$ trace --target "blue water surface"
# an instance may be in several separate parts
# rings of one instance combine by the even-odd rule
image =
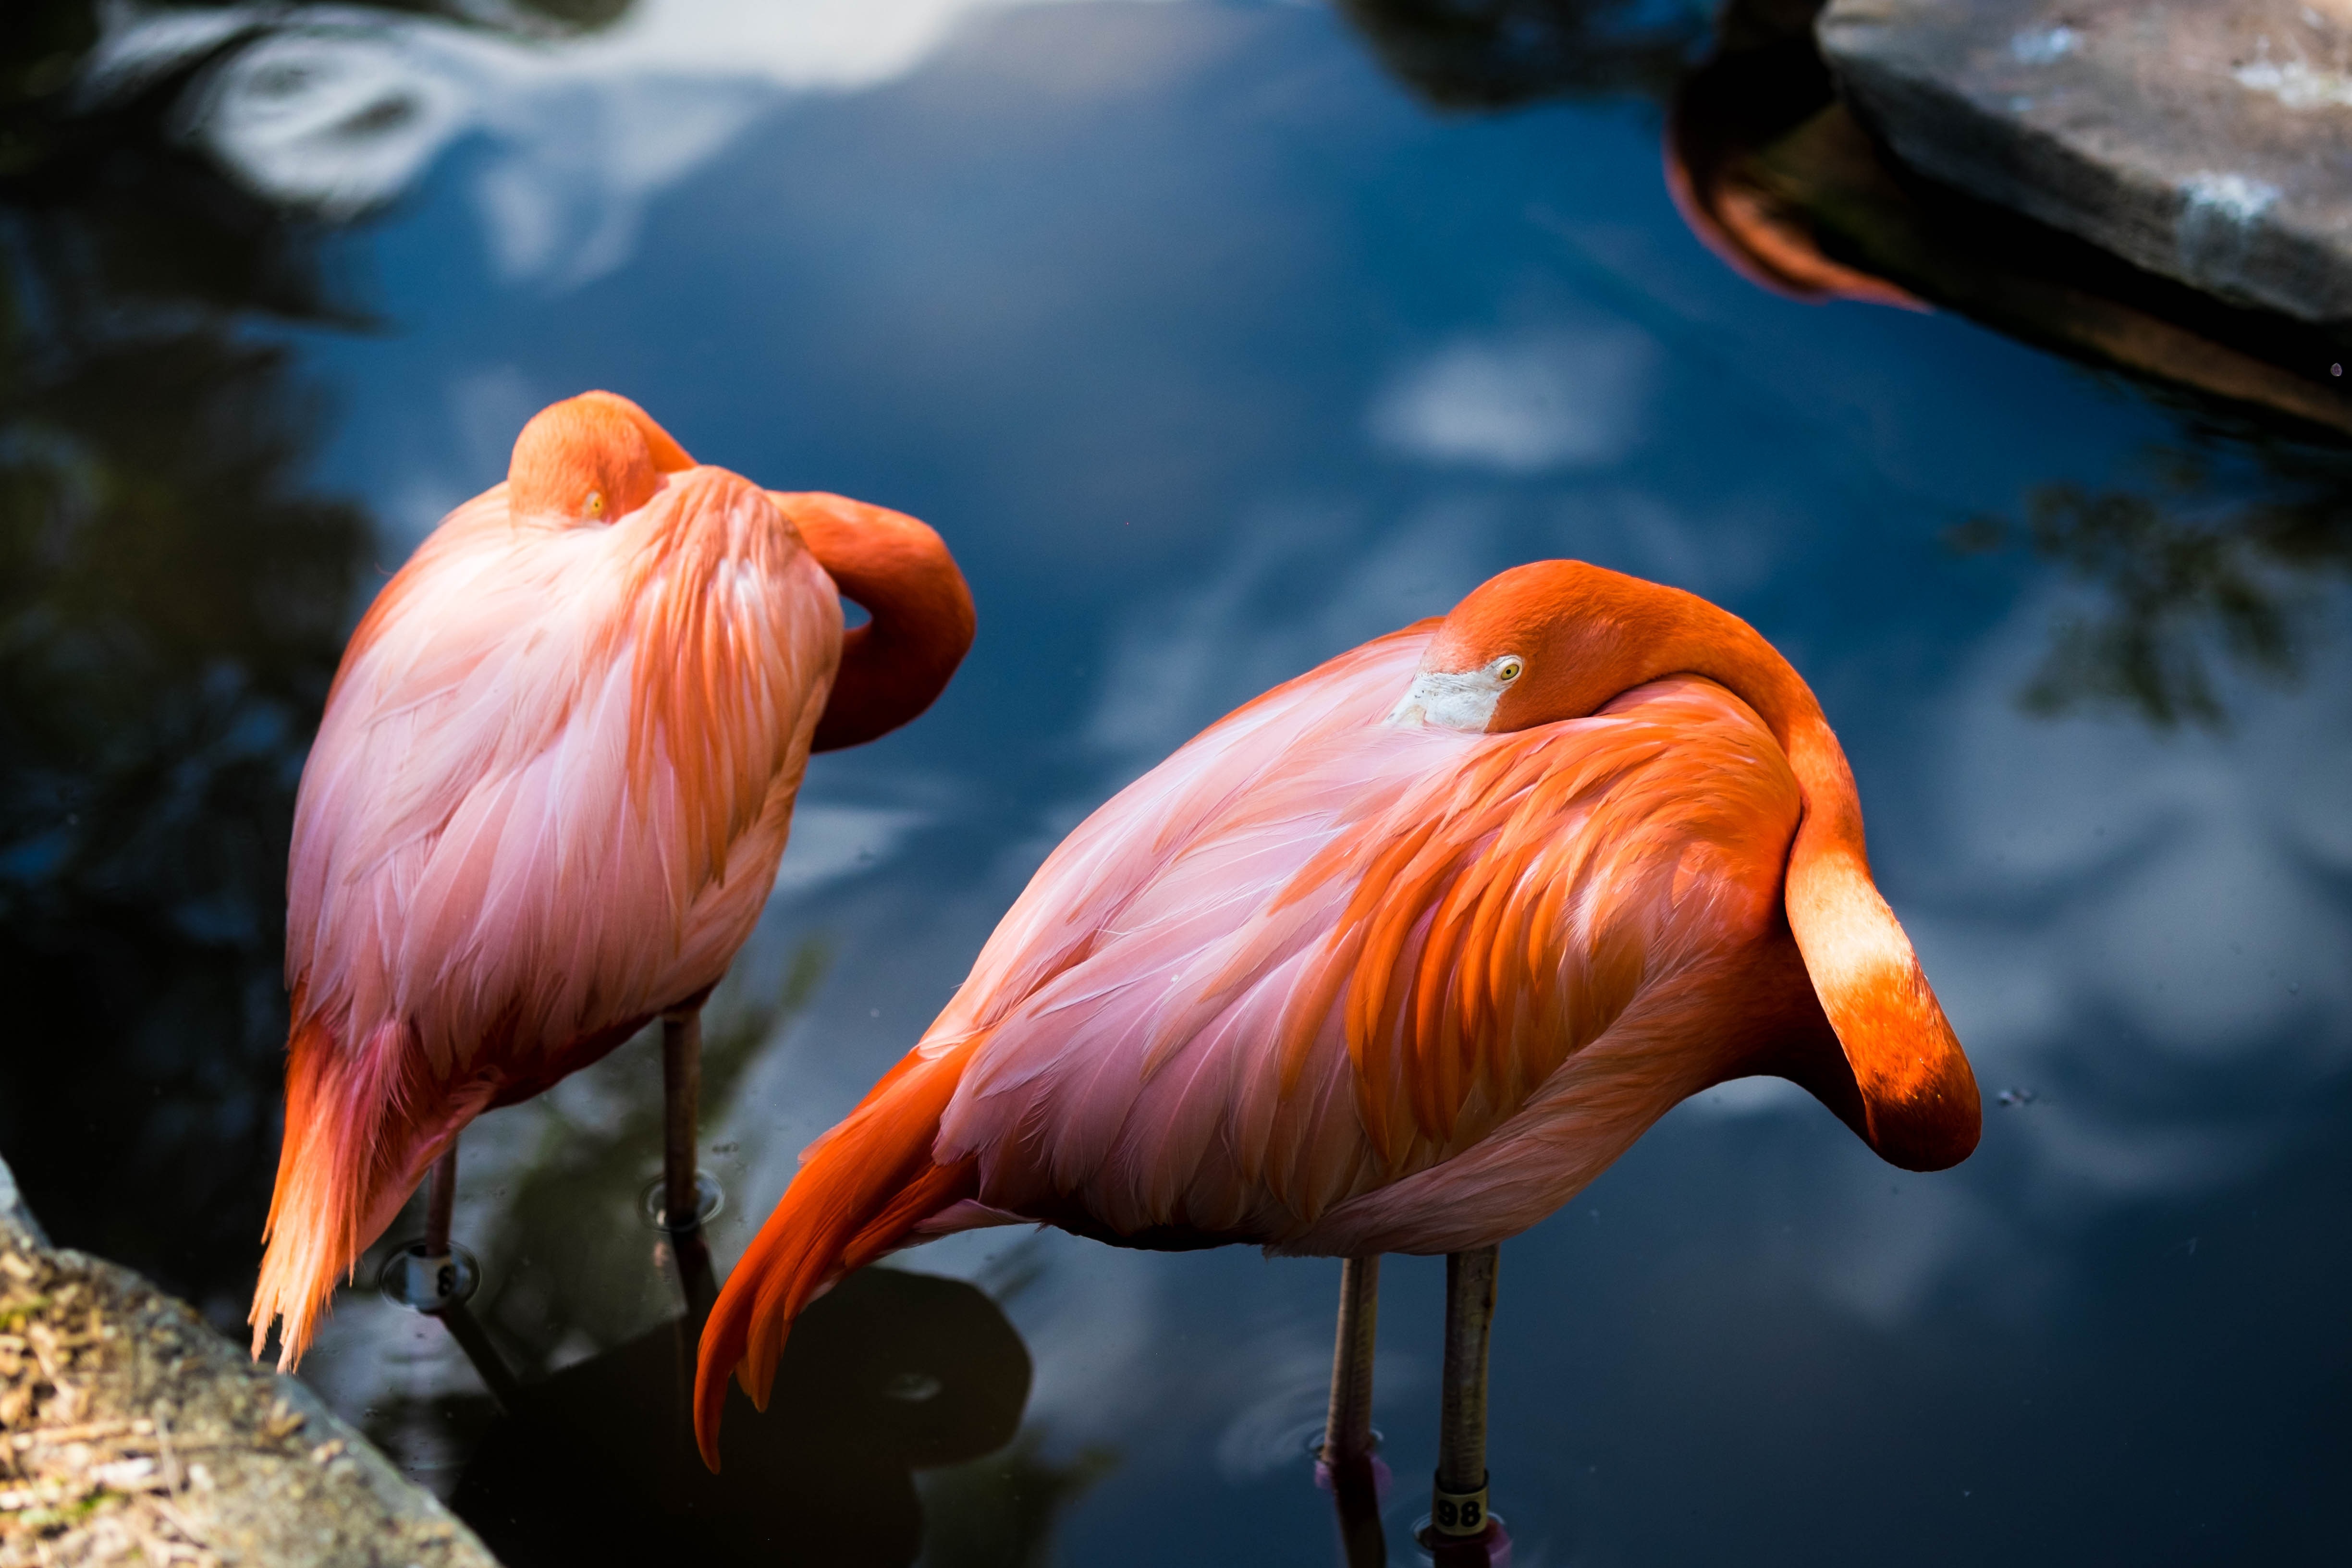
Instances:
[[[448,507],[500,479],[514,430],[539,405],[593,385],[635,397],[699,457],[778,488],[834,489],[919,514],[950,541],[981,606],[971,658],[930,715],[874,745],[814,761],[774,901],[713,1014],[751,1019],[753,1041],[704,1134],[729,1200],[712,1232],[723,1268],[791,1177],[797,1153],[917,1039],[1039,860],[1085,814],[1232,705],[1530,559],[1572,555],[1697,591],[1752,620],[1812,681],[1854,764],[1878,880],[1910,932],[1987,1090],[1983,1146],[1957,1171],[1919,1176],[1888,1168],[1803,1093],[1770,1079],[1727,1085],[1676,1110],[1571,1205],[1503,1248],[1491,1432],[1494,1500],[1529,1564],[2313,1561],[2346,1531],[2352,1022],[2352,671],[2335,579],[2263,562],[2297,627],[2292,672],[2265,677],[2199,629],[2223,717],[2163,725],[2126,701],[2025,701],[2066,633],[2113,607],[2103,583],[2022,543],[1964,550],[1971,519],[2021,519],[2045,486],[2157,497],[2215,525],[2280,489],[2263,446],[2212,435],[2195,415],[1946,313],[1780,299],[1735,274],[1691,236],[1665,193],[1655,102],[1600,95],[1478,114],[1432,110],[1387,73],[1344,16],[1314,5],[1108,3],[976,7],[884,64],[796,85],[723,59],[571,69],[560,47],[477,89],[499,105],[436,148],[391,211],[334,243],[376,326],[277,331],[332,410],[310,481],[365,503],[389,570]],[[976,1281],[1002,1305],[1034,1363],[1016,1455],[923,1470],[928,1562],[1328,1562],[1335,1537],[1305,1457],[1328,1378],[1335,1263],[1119,1251],[1058,1234],[993,1231],[903,1255],[893,1266]],[[658,1142],[614,1131],[659,1082],[643,1041],[536,1103],[492,1114],[467,1134],[458,1231],[498,1246],[494,1322],[513,1354],[547,1369],[587,1362],[676,1310],[631,1205]],[[352,1289],[304,1373],[424,1480],[454,1496],[483,1419],[477,1382],[439,1330]],[[1398,1480],[1386,1518],[1400,1563],[1433,1458],[1443,1264],[1404,1258],[1386,1269],[1376,1415]],[[608,1173],[567,1198],[604,1272],[514,1205],[534,1177],[593,1143]],[[701,142],[648,174],[594,151],[628,135]],[[999,1560],[972,1546],[1026,1495],[1038,1517]],[[2200,486],[2167,491],[2166,463],[2200,453]]]

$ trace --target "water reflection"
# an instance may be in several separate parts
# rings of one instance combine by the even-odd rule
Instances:
[[[1867,792],[1874,859],[1987,1081],[2034,1098],[1989,1114],[1985,1151],[1948,1181],[1889,1183],[1803,1098],[1722,1090],[1667,1120],[1578,1205],[1513,1245],[1528,1310],[1497,1320],[1496,1474],[1525,1561],[1876,1563],[1895,1539],[1919,1563],[2304,1559],[2344,1531],[2339,1300],[2352,1267],[2326,1202],[2346,1184],[2352,686],[2334,458],[2221,426],[1940,312],[1806,307],[1744,283],[1695,241],[1659,177],[1660,103],[1683,81],[1691,136],[1721,97],[1677,53],[1696,7],[1310,7],[1277,5],[804,6],[644,0],[604,27],[545,44],[411,11],[367,47],[313,10],[240,8],[456,104],[354,234],[270,171],[350,172],[329,136],[242,163],[172,131],[205,55],[69,124],[54,92],[100,31],[89,5],[37,5],[5,37],[7,299],[0,928],[19,1045],[0,1055],[0,1141],[55,1229],[242,1310],[267,1188],[282,1005],[277,965],[287,802],[347,608],[445,508],[496,478],[520,411],[601,382],[651,400],[718,461],[903,504],[947,531],[983,602],[982,642],[939,710],[898,737],[814,765],[777,899],[734,984],[763,1008],[826,955],[742,1062],[706,1152],[731,1194],[712,1238],[723,1264],[827,1127],[919,1034],[1045,850],[1087,810],[1236,700],[1426,612],[1512,561],[1570,552],[1709,594],[1789,647],[1832,708]],[[1034,1362],[1021,1432],[998,1453],[915,1473],[929,1561],[1160,1563],[1329,1561],[1333,1525],[1302,1457],[1329,1371],[1331,1268],[1230,1250],[1179,1259],[1002,1237],[927,1248],[901,1261],[995,1300]],[[634,1205],[652,1144],[619,1130],[659,1081],[645,1041],[541,1101],[477,1124],[457,1231],[498,1261],[482,1304],[505,1354],[533,1377],[604,1376],[650,1405],[677,1294]],[[437,1325],[350,1293],[306,1375],[427,1482],[545,1521],[525,1471],[467,1473],[498,1419]],[[2105,676],[2059,716],[2020,712],[2062,613],[2103,627],[2139,604],[2159,646],[2186,635],[2228,729],[2201,725],[2171,674],[2172,731]],[[1439,1268],[1391,1261],[1378,1418],[1399,1476],[1426,1477]],[[1436,113],[1385,64],[1415,14],[1470,17],[1452,70],[1464,106],[1549,81],[1515,114]],[[2275,607],[2304,679],[2283,689],[2242,670],[2215,583],[2244,581]],[[1624,18],[1636,45],[1538,70],[1480,62],[1511,29],[1590,38],[1581,17]],[[1790,101],[1721,143],[1753,191],[1820,106]],[[1915,287],[1805,215],[1782,205],[1818,259]],[[853,17],[814,43],[742,18]],[[1424,1496],[1417,1479],[1381,1520],[1399,1554]],[[2142,454],[2196,451],[2189,489]],[[332,393],[334,423],[315,439],[308,386]]]
[[[348,323],[354,314],[320,258],[320,234],[250,196],[171,134],[174,105],[201,60],[159,75],[93,112],[74,109],[75,67],[100,30],[93,4],[18,6],[0,45],[0,981],[14,1000],[16,1044],[0,1056],[0,1132],[31,1199],[59,1239],[134,1263],[173,1288],[225,1306],[245,1288],[274,1161],[273,1108],[285,1023],[279,978],[284,850],[297,773],[340,649],[344,611],[373,548],[364,513],[305,484],[321,410],[284,348],[243,328],[256,315],[302,324]]]
[[[695,1335],[686,1323],[668,1322],[530,1387],[515,1415],[488,1426],[468,1460],[452,1502],[507,1564],[788,1561],[899,1565],[913,1563],[925,1539],[925,1510],[911,1472],[966,1462],[1003,1448],[1017,1432],[1032,1373],[1027,1352],[995,1302],[971,1284],[878,1267],[850,1277],[811,1310],[781,1363],[769,1415],[758,1415],[737,1387],[730,1399],[730,1445],[722,1474],[705,1471],[691,1444]],[[1050,1506],[1009,1542],[1000,1562],[1027,1562],[1053,1521]]]
[[[1557,96],[1588,93],[1626,93],[1663,99],[1707,28],[1697,7],[1635,0],[1339,0],[1340,9],[1367,39],[1384,65],[1434,106],[1449,110],[1491,110]]]
[[[1687,224],[1726,263],[1758,285],[1806,300],[1849,300],[1915,309],[1925,300],[2075,357],[2334,431],[2352,434],[2352,402],[2327,370],[2352,350],[2342,333],[2230,305],[2129,268],[2085,243],[1918,179],[1896,165],[1843,106],[1812,38],[1812,24],[1826,0],[1727,0],[1708,28],[1692,9],[1618,0],[1341,0],[1341,7],[1387,68],[1425,101],[1442,110],[1493,110],[1562,97],[1634,96],[1666,103],[1665,179]]]
[[[414,1226],[397,1223],[361,1266],[362,1286],[341,1293],[312,1374],[330,1387],[362,1390],[369,1435],[447,1499],[508,1563],[799,1561],[900,1565],[916,1560],[937,1517],[961,1549],[989,1546],[992,1563],[1041,1562],[1058,1511],[1111,1463],[1098,1449],[1052,1461],[1036,1438],[987,1464],[1019,1431],[1032,1377],[1028,1352],[997,1302],[1017,1299],[1028,1276],[1018,1249],[975,1283],[880,1268],[846,1279],[810,1311],[821,1327],[788,1353],[767,1415],[734,1393],[730,1414],[747,1438],[717,1478],[703,1469],[690,1438],[698,1317],[676,1315],[680,1289],[672,1245],[643,1215],[661,1111],[656,1030],[648,1030],[567,1083],[488,1122],[488,1190],[461,1205],[458,1235],[480,1254],[485,1285],[473,1306],[519,1391],[501,1413],[464,1375],[402,1394],[396,1369],[419,1353],[446,1368],[457,1360],[437,1325],[383,1307],[365,1284]],[[807,941],[762,985],[757,963],[728,980],[705,1011],[702,1105],[707,1127],[730,1121],[747,1075],[811,1005],[830,966],[826,945]],[[738,1146],[722,1141],[708,1150],[706,1167],[741,1180]],[[947,1470],[925,1501],[915,1475]]]
[[[645,1216],[646,1182],[657,1172],[663,1110],[656,1027],[615,1049],[614,1066],[592,1079],[585,1094],[536,1097],[500,1129],[503,1142],[522,1146],[505,1177],[488,1225],[461,1237],[484,1261],[485,1287],[472,1304],[520,1376],[536,1379],[589,1351],[617,1347],[679,1300],[668,1245]],[[758,997],[740,975],[723,985],[705,1012],[701,1124],[713,1128],[727,1121],[758,1053],[803,1014],[824,979],[831,956],[823,942],[811,940],[793,953],[773,990]],[[396,1224],[362,1266],[363,1278],[410,1233]],[[708,1167],[723,1172],[740,1170],[731,1149],[707,1155]]]
[[[1823,0],[1729,0],[1695,65],[1694,32],[1655,8],[1569,0],[1354,0],[1344,7],[1388,67],[1435,106],[1491,109],[1561,95],[1630,92],[1668,100],[1666,180],[1685,221],[1731,268],[1762,287],[1805,300],[1847,300],[1909,309],[1928,299],[2067,353],[2152,377],[2205,401],[2191,410],[2221,445],[2263,454],[2272,499],[2235,505],[2242,470],[2219,482],[2193,447],[2158,460],[2153,483],[2139,489],[2043,484],[2028,496],[2021,527],[1988,514],[1948,531],[1955,549],[1985,554],[2015,542],[2089,595],[2055,621],[2050,651],[2020,696],[2035,714],[2116,708],[2160,725],[2221,722],[2225,704],[2214,658],[2259,679],[2297,677],[2322,582],[2344,569],[2352,468],[2338,454],[2251,426],[2232,403],[2352,435],[2352,401],[2328,382],[2326,335],[2137,274],[2082,243],[1919,182],[1898,170],[1842,105],[1811,30]],[[1543,411],[1546,389],[1520,379],[1498,394],[1522,427]],[[1608,382],[1608,357],[1580,344],[1573,380]]]
[[[2244,433],[2231,451],[2214,450],[2220,440],[2162,453],[2143,487],[2093,489],[2072,482],[2039,486],[2029,497],[2021,524],[1989,515],[1953,528],[1947,541],[1967,553],[1987,553],[2021,545],[2082,591],[2055,618],[2051,648],[2019,696],[2027,710],[2050,716],[2080,709],[2119,708],[2160,727],[2223,724],[2231,672],[2277,685],[2303,676],[2330,588],[2352,573],[2352,452],[2293,444],[2261,433]],[[2257,498],[2246,499],[2250,465],[2259,475]]]

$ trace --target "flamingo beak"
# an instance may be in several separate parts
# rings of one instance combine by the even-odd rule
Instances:
[[[1486,731],[1506,685],[1486,668],[1462,671],[1421,670],[1387,718],[1391,726],[1436,728],[1473,733]]]

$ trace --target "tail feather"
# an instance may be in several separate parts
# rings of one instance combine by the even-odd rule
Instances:
[[[302,1016],[298,995],[296,1026],[289,1040],[285,1131],[273,1199],[264,1236],[267,1247],[248,1321],[253,1325],[252,1355],[261,1356],[273,1323],[282,1322],[278,1370],[293,1371],[316,1331],[338,1279],[352,1276],[360,1255],[391,1221],[450,1136],[481,1109],[484,1094],[451,1102],[398,1024],[387,1024],[353,1049],[338,1041],[321,1019]]]
[[[968,1158],[940,1166],[931,1158],[941,1119],[974,1046],[969,1042],[936,1058],[911,1055],[888,1075],[845,1121],[810,1149],[799,1172],[731,1274],[714,1306],[701,1337],[695,1398],[697,1444],[710,1470],[719,1469],[719,1432],[731,1372],[758,1408],[764,1409],[782,1349],[795,1318],[826,1285],[894,1248],[924,1220],[977,1194],[977,1162]]]

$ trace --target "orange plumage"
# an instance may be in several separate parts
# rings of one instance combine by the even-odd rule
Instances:
[[[1966,1157],[1979,1126],[1975,1080],[1898,925],[1870,880],[1851,772],[1809,689],[1752,627],[1695,596],[1573,562],[1545,562],[1503,573],[1451,613],[1352,650],[1227,716],[1097,811],[1046,860],[921,1044],[817,1144],[729,1281],[703,1334],[697,1436],[712,1464],[728,1373],[762,1399],[793,1317],[825,1282],[898,1245],[969,1226],[1035,1219],[1122,1245],[1177,1248],[1249,1241],[1284,1254],[1455,1253],[1493,1245],[1557,1209],[1679,1100],[1732,1077],[1774,1071],[1802,1082],[1894,1163],[1931,1170]]]
[[[772,494],[726,470],[702,466],[627,399],[593,392],[543,410],[519,437],[508,481],[455,510],[383,590],[351,638],[303,776],[289,862],[288,973],[293,998],[285,1139],[253,1313],[256,1353],[282,1317],[281,1366],[297,1362],[331,1291],[465,1123],[485,1110],[525,1099],[600,1057],[657,1015],[699,1002],[756,922],[786,842],[793,801],[811,750],[870,738],[919,713],[946,681],[972,636],[971,598],[938,536],[912,519],[832,496]],[[844,638],[839,596],[845,580],[874,618],[855,641]]]

